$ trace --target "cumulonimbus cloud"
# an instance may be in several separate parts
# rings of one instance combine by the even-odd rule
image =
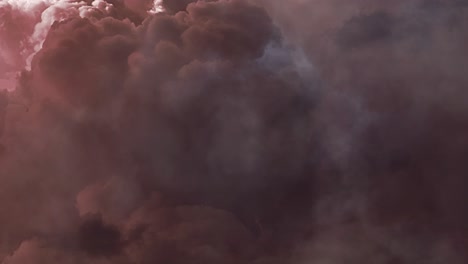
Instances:
[[[2,264],[107,263],[321,263],[465,263],[466,213],[464,205],[466,129],[465,54],[468,5],[464,1],[448,2],[433,0],[395,1],[266,1],[229,0],[207,1],[135,1],[103,0],[76,2],[75,1],[0,1],[0,78],[9,79],[17,73],[16,89],[0,92],[0,257]]]

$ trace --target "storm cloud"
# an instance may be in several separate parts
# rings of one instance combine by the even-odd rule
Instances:
[[[263,263],[465,263],[468,232],[465,188],[467,133],[466,53],[468,5],[465,1],[321,1],[256,1],[232,0],[203,1],[4,1],[0,3],[0,78],[16,84],[0,94],[0,258],[4,264],[69,263]]]

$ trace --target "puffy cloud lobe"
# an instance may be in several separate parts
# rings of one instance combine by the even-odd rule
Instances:
[[[103,0],[92,1],[88,3],[83,1],[53,0],[38,0],[28,1],[22,0],[16,1],[2,0],[0,3],[0,41],[0,89],[13,90],[16,85],[14,84],[16,77],[21,70],[25,69],[30,69],[31,61],[34,56],[42,47],[42,45],[51,26],[54,22],[74,17],[93,17],[100,16],[115,15],[115,9],[113,5]],[[120,7],[119,10],[125,10]]]
[[[0,36],[1,40],[0,58],[2,59],[0,65],[0,77],[3,81],[14,78],[15,73],[20,71],[25,68],[29,69],[33,57],[40,50],[52,24],[57,21],[61,21],[75,17],[100,18],[107,16],[115,17],[120,19],[127,18],[137,23],[141,23],[142,19],[148,15],[148,11],[159,12],[160,10],[156,6],[157,2],[146,3],[143,8],[140,3],[125,5],[125,3],[118,1],[114,1],[96,0],[92,1],[44,0],[34,0],[30,1],[22,0],[17,1],[3,0],[0,3]],[[15,87],[7,87],[12,89]]]
[[[0,83],[0,89],[12,89],[16,86],[7,80],[14,80],[14,73],[26,65],[26,60],[29,52],[32,48],[27,38],[31,36],[34,30],[34,26],[38,18],[32,14],[25,12],[18,11],[18,7],[14,5],[20,3],[2,1],[0,4]]]
[[[81,106],[98,106],[103,105],[105,101],[112,100],[114,95],[117,94],[124,80],[127,66],[126,59],[131,52],[136,49],[137,41],[134,26],[128,22],[106,18],[94,23],[86,19],[70,20],[62,25],[56,24],[50,34],[50,38],[44,43],[44,48],[37,57],[37,68],[41,78],[46,82],[44,86],[49,86],[50,92],[58,95],[72,105]]]
[[[193,0],[162,0],[162,5],[165,9],[168,12],[172,13],[176,13],[180,11],[185,11],[187,7],[190,3],[197,2]]]
[[[54,21],[64,19],[64,18],[78,15],[78,8],[83,5],[82,3],[67,1],[2,1],[0,5],[1,23],[0,35],[2,38],[2,59],[4,64],[2,68],[8,66],[9,68],[2,69],[2,74],[9,71],[17,71],[22,69],[22,67],[27,66],[29,57],[40,48],[43,40],[44,40],[50,26]]]
[[[144,17],[150,12],[155,12],[158,7],[156,6],[158,5],[157,1],[149,0],[127,0],[125,1],[124,2],[126,7],[135,12],[143,17]]]

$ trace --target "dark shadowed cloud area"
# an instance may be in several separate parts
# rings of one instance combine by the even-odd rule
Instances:
[[[161,0],[0,0],[0,264],[334,264],[351,263],[374,264],[468,264],[468,73],[468,1],[418,0],[399,1],[373,0]]]

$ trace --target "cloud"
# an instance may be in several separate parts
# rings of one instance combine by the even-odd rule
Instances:
[[[313,262],[412,263],[462,263],[467,257],[462,249],[466,242],[465,182],[466,78],[465,70],[466,6],[462,1],[447,3],[440,1],[296,1],[265,1],[222,0],[216,1],[98,1],[0,2],[1,71],[4,76],[20,72],[14,91],[0,93],[0,235],[0,255],[5,263],[190,263],[309,263]]]

